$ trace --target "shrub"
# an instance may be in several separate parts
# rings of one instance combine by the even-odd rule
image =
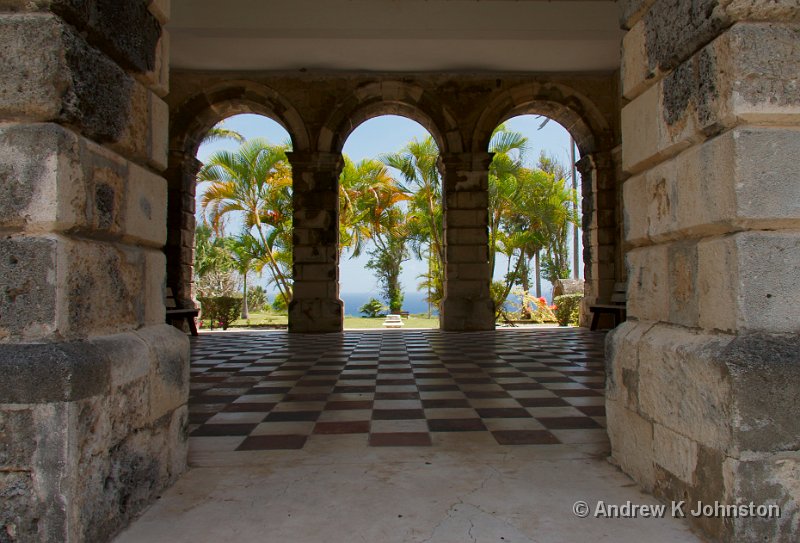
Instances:
[[[560,326],[566,326],[570,324],[574,325],[578,324],[580,305],[583,295],[579,293],[558,296],[554,298],[555,310],[555,316]]]
[[[265,289],[260,285],[256,285],[248,289],[248,293],[247,297],[248,303],[248,308],[252,311],[262,311],[269,305],[268,297]]]
[[[286,298],[283,293],[280,292],[275,295],[272,305],[273,310],[279,313],[286,312],[288,309],[288,302]]]
[[[220,296],[218,297],[199,297],[198,300],[201,304],[202,308],[202,317],[209,319],[211,330],[216,322],[225,331],[232,322],[236,320],[241,313],[242,301],[242,297]]]
[[[371,298],[369,301],[359,308],[360,312],[365,314],[369,318],[378,317],[384,309],[383,304],[375,298]]]
[[[506,300],[503,296],[504,296],[505,292],[505,284],[500,281],[492,281],[490,288],[490,295],[494,304],[495,308],[496,316],[499,316],[505,309],[503,306]]]

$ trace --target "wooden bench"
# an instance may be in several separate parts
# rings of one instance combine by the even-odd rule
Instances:
[[[395,314],[390,314],[386,316],[384,323],[383,321],[383,326],[389,328],[399,328],[404,326],[401,315]]]
[[[405,320],[409,319],[410,314],[409,311],[400,311],[399,314],[402,318],[407,319]]]
[[[613,315],[615,323],[615,327],[625,320],[626,308],[626,287],[625,283],[617,282],[614,287],[614,291],[608,304],[597,304],[589,306],[589,309],[593,314],[590,330],[597,330],[599,323],[600,316],[603,314],[609,314]]]
[[[199,315],[199,310],[195,308],[190,308],[186,309],[178,307],[172,289],[167,286],[166,293],[166,298],[165,302],[166,308],[166,322],[169,324],[175,325],[175,321],[186,321],[189,327],[192,336],[198,336],[197,326],[196,328],[195,318]]]

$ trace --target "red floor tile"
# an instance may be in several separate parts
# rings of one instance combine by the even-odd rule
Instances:
[[[481,419],[477,418],[473,419],[430,419],[427,421],[430,432],[452,432],[475,431],[485,431],[486,428]]]
[[[400,420],[423,419],[425,418],[424,412],[420,409],[419,410],[415,409],[375,409],[372,415],[373,420]]]
[[[369,441],[369,446],[431,446],[431,441],[429,433],[384,433],[370,434]]]
[[[190,434],[195,437],[224,436],[234,436],[247,435],[255,428],[256,424],[204,424]]]
[[[531,416],[525,409],[520,407],[521,408],[483,408],[475,409],[481,418],[530,418]]]
[[[350,401],[330,401],[325,405],[325,410],[357,410],[372,409],[373,401],[369,400],[360,401],[356,400]]]
[[[289,449],[302,449],[307,439],[307,436],[297,435],[265,435],[261,436],[249,436],[237,447],[236,451],[272,450]]]
[[[494,431],[492,434],[497,442],[502,445],[518,445],[535,444],[539,445],[546,444],[559,444],[560,442],[554,435],[547,431],[543,430],[506,430],[502,431]]]

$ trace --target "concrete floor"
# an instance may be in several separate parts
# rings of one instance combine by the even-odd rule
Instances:
[[[455,382],[462,383],[468,398],[453,401],[476,402],[476,417],[486,425],[483,431],[462,431],[445,426],[441,431],[429,413],[441,414],[442,409],[428,409],[426,395],[434,394],[418,383],[423,420],[431,427],[427,446],[374,446],[372,429],[332,435],[322,421],[323,433],[311,430],[300,445],[291,449],[247,450],[240,445],[259,431],[250,428],[235,435],[216,435],[207,431],[219,415],[203,414],[190,439],[190,470],[117,539],[115,543],[280,542],[316,543],[399,542],[681,542],[700,541],[681,520],[668,518],[594,518],[596,504],[659,504],[657,500],[639,491],[634,483],[606,460],[609,448],[604,429],[590,428],[592,421],[605,422],[595,415],[588,424],[575,416],[556,418],[536,410],[573,408],[521,407],[533,416],[502,418],[495,410],[479,408],[482,399],[471,398],[479,366],[492,380],[483,387],[507,387],[510,397],[502,400],[524,402],[532,394],[538,397],[572,387],[562,398],[579,407],[588,398],[576,399],[574,385],[548,371],[539,371],[542,389],[534,388],[536,356],[545,364],[549,361],[565,375],[578,366],[592,367],[588,358],[583,362],[576,350],[597,344],[598,336],[582,331],[552,331],[546,336],[520,336],[518,331],[502,331],[501,341],[488,343],[499,354],[488,364],[486,342],[472,354],[466,351],[470,338],[431,332],[422,337],[395,332],[389,338],[391,382],[397,382],[403,357],[397,340],[409,336],[415,344],[405,354],[414,373],[445,370],[431,368],[429,352],[422,355],[425,370],[415,367],[416,353],[428,339]],[[242,381],[243,355],[234,347],[238,336],[253,350],[254,336],[241,334],[220,344],[235,362],[216,360],[216,386]],[[214,346],[202,338],[194,347],[193,379],[204,374]],[[502,444],[499,437],[511,432],[556,436],[551,442]],[[551,352],[538,352],[526,362],[524,353],[508,350],[518,339]],[[194,406],[208,408],[203,398],[212,395],[207,383],[194,387]],[[365,392],[377,405],[381,396],[382,362],[376,363],[375,393]],[[505,360],[518,369],[531,371],[527,378],[514,377],[496,362]],[[419,420],[394,420],[394,436],[409,424],[418,436]],[[585,501],[591,509],[588,518],[580,518],[572,512],[576,501]],[[273,369],[285,380],[285,365],[298,366],[288,358]],[[308,357],[308,346],[298,346],[305,364],[321,367]],[[264,340],[281,348],[284,336],[264,336]],[[221,409],[229,409],[253,396],[251,391]],[[576,382],[592,382],[586,371],[576,371]],[[564,429],[552,421],[577,423],[584,428]],[[350,353],[363,374],[365,357]],[[469,359],[477,361],[468,378],[463,377]],[[219,422],[237,430],[241,428],[224,418]],[[369,426],[378,424],[375,407]],[[236,367],[234,372],[223,372],[226,363]],[[348,339],[356,353],[359,340]],[[256,358],[270,358],[263,348]],[[318,420],[324,421],[328,410],[323,408]],[[304,386],[300,375],[294,391]],[[342,374],[348,373],[349,363],[343,363]],[[273,424],[267,419],[255,428]],[[376,338],[366,333],[367,344]],[[373,356],[381,361],[381,348]],[[453,355],[461,347],[462,356]]]

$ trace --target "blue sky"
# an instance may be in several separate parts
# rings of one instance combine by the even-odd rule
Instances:
[[[355,161],[401,150],[413,138],[421,139],[428,136],[428,132],[419,124],[406,118],[397,116],[382,116],[367,121],[356,128],[346,141],[343,152]],[[508,120],[505,124],[508,128],[523,133],[529,139],[529,147],[526,154],[528,166],[533,166],[542,150],[555,156],[562,164],[569,165],[570,138],[567,131],[555,121],[550,121],[540,130],[544,117],[525,115]],[[289,135],[280,124],[268,118],[256,115],[238,115],[225,120],[224,127],[238,132],[246,138],[262,137],[276,144],[288,140]],[[378,296],[376,281],[365,265],[368,257],[351,258],[345,253],[340,264],[340,289],[343,294],[371,292]],[[425,263],[411,260],[404,264],[402,280],[405,290],[416,291],[417,276],[425,271]],[[235,150],[239,145],[232,141],[221,141],[201,146],[196,157],[202,162],[219,149]],[[505,267],[505,260],[499,258],[496,267],[496,278],[501,278]],[[228,229],[232,232],[238,229],[232,222]],[[198,198],[203,192],[202,184],[198,189]],[[257,283],[265,283],[265,279],[258,279]]]

